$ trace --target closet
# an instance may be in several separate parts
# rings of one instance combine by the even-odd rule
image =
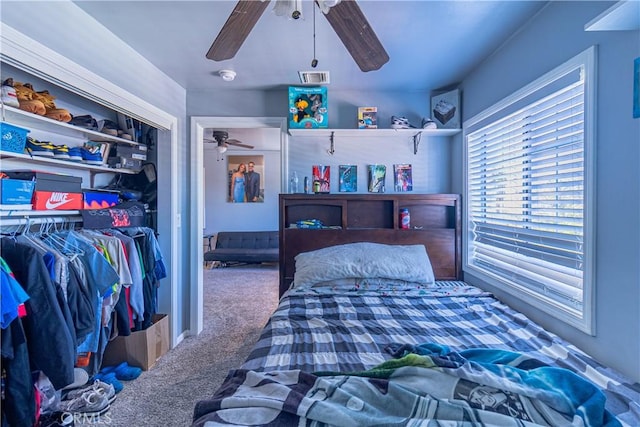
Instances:
[[[122,189],[134,185],[136,176],[145,182],[144,200],[136,206],[144,211],[145,223],[138,227],[87,227],[81,209],[58,210],[0,209],[1,252],[3,268],[3,286],[11,284],[12,288],[2,289],[3,303],[8,295],[15,296],[15,307],[6,313],[7,328],[2,331],[12,363],[5,364],[5,342],[3,338],[3,368],[20,373],[2,377],[18,391],[12,398],[29,398],[19,390],[28,391],[32,370],[45,372],[54,386],[59,389],[73,381],[73,367],[83,367],[90,375],[100,368],[101,356],[108,340],[117,330],[120,335],[146,328],[158,309],[158,287],[171,286],[169,294],[173,299],[175,280],[166,274],[175,261],[172,251],[161,252],[160,246],[171,247],[175,238],[173,224],[160,236],[157,215],[157,172],[155,168],[130,168],[126,165],[114,168],[106,162],[90,164],[48,157],[31,156],[27,153],[0,151],[0,171],[24,170],[72,176],[80,180],[82,189],[99,188],[117,182]],[[93,140],[112,150],[121,147],[144,147],[149,165],[156,164],[158,133],[163,132],[163,140],[176,138],[173,133],[167,137],[177,119],[126,93],[109,82],[56,55],[10,28],[2,25],[2,80],[10,77],[17,81],[31,83],[36,91],[47,90],[55,97],[56,107],[66,109],[74,116],[89,115],[98,120],[107,119],[117,123],[119,113],[137,122],[140,130],[137,141],[86,129],[30,113],[14,107],[2,105],[2,122],[30,130],[28,135],[37,140],[75,148]],[[162,194],[173,212],[173,189]],[[176,302],[172,300],[164,305],[174,307]]]

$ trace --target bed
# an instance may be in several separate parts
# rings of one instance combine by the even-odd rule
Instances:
[[[374,425],[494,425],[498,426],[569,425],[640,425],[640,387],[505,305],[491,295],[460,280],[451,280],[451,270],[442,265],[443,258],[453,265],[455,279],[459,276],[459,198],[453,195],[442,196],[411,199],[412,206],[436,204],[439,208],[424,210],[431,215],[438,211],[449,218],[454,211],[453,232],[436,235],[448,235],[444,256],[442,238],[436,246],[424,242],[429,228],[421,225],[414,237],[404,235],[402,244],[390,244],[386,237],[360,229],[340,228],[344,235],[336,242],[334,235],[324,245],[318,234],[282,233],[280,239],[303,239],[287,247],[304,248],[288,254],[280,271],[287,275],[294,261],[294,276],[246,362],[231,372],[212,398],[196,403],[193,426],[234,425],[330,425],[351,426]],[[396,215],[406,201],[393,200],[391,215]],[[341,213],[342,226],[348,223],[348,214]],[[395,233],[398,221],[391,221],[390,231]],[[350,210],[349,204],[341,201],[341,209]]]

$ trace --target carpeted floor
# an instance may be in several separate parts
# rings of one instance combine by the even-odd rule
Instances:
[[[210,397],[224,379],[229,369],[236,368],[245,360],[269,317],[277,305],[278,295],[278,265],[261,264],[257,266],[243,266],[204,270],[204,331],[196,337],[188,337],[159,360],[154,367],[132,382],[124,382],[125,387],[111,407],[108,423],[105,416],[105,425],[127,427],[147,426],[152,427],[190,426],[195,402]]]

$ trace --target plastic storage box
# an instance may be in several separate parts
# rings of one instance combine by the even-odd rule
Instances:
[[[0,131],[1,135],[0,142],[0,150],[10,152],[19,153],[23,153],[25,148],[27,135],[30,131],[27,129],[23,128],[4,122],[0,122]]]

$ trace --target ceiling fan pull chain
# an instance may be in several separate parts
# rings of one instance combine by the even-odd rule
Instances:
[[[318,61],[316,58],[316,13],[315,6],[316,8],[315,2],[312,2],[313,14],[313,58],[311,64],[311,68],[316,68],[318,63]]]

